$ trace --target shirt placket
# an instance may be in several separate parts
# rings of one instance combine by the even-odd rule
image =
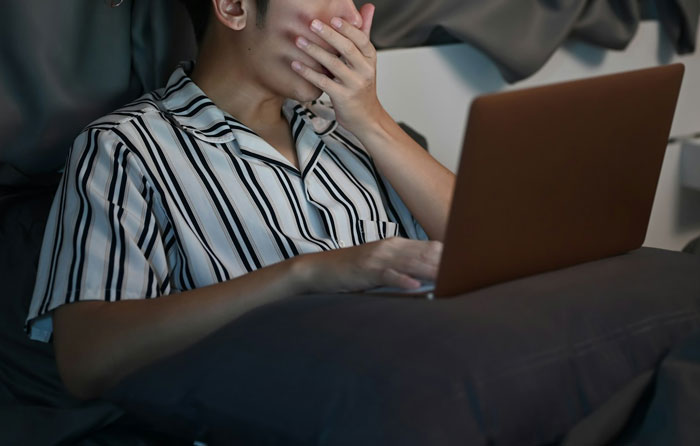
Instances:
[[[297,148],[299,157],[305,196],[308,203],[318,210],[321,218],[324,222],[328,233],[328,239],[332,241],[335,248],[341,248],[351,245],[345,239],[347,235],[338,223],[339,221],[337,208],[340,204],[331,199],[327,202],[320,198],[325,194],[321,193],[323,186],[315,175],[316,170],[324,155],[324,151],[329,150],[319,135],[315,133],[305,119],[305,127],[297,143]]]

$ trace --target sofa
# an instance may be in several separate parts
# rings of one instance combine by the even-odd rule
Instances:
[[[441,444],[695,444],[700,435],[700,255],[648,248],[500,284],[448,299],[432,301],[349,294],[296,296],[249,312],[191,347],[128,376],[98,399],[83,402],[71,396],[60,381],[51,345],[28,340],[23,328],[31,295],[44,225],[70,140],[87,122],[160,85],[176,61],[193,55],[186,16],[167,2],[129,2],[112,9],[107,3],[77,0],[52,4],[29,0],[8,6],[2,22],[12,38],[3,39],[2,106],[4,121],[0,134],[0,444],[158,445],[301,444]]]

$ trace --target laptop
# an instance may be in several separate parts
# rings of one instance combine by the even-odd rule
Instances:
[[[643,246],[684,71],[682,63],[481,96],[471,105],[437,280],[414,290],[384,287],[365,291],[373,294],[430,298],[446,298],[507,281],[628,252]]]

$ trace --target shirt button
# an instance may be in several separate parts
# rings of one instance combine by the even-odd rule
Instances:
[[[340,247],[343,248],[345,247],[345,243],[344,241],[340,241],[339,244]]]

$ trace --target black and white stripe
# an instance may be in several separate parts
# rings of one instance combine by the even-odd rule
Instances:
[[[346,247],[398,235],[419,239],[428,238],[395,192],[376,170],[371,158],[356,138],[336,124],[332,108],[320,101],[304,105],[288,99],[281,110],[289,122],[300,165],[298,169],[248,127],[217,107],[186,75],[187,67],[180,67],[172,75],[166,87],[141,98],[90,125],[75,140],[46,228],[34,293],[26,327],[33,339],[49,341],[52,333],[51,310],[66,303],[84,300],[117,300],[151,298],[228,280],[298,255]]]

